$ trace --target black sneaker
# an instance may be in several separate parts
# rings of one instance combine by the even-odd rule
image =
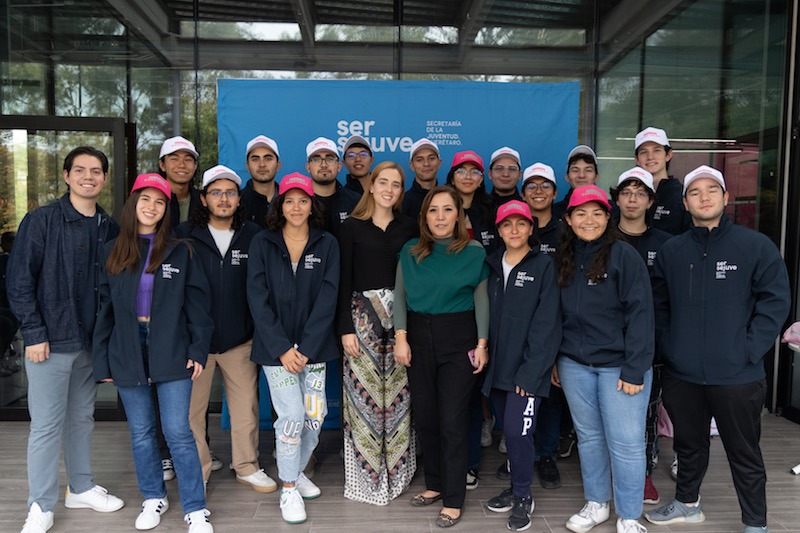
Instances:
[[[508,465],[508,461],[506,461],[499,466],[496,472],[496,477],[502,480],[509,480],[511,476],[510,471]]]
[[[538,473],[539,481],[542,487],[546,489],[555,489],[560,488],[561,484],[560,474],[557,468],[556,461],[551,457],[542,457],[540,460],[535,462],[535,465]]]
[[[487,502],[487,508],[494,512],[506,512],[512,509],[514,500],[512,490],[511,488],[505,488],[499,495],[492,498]]]
[[[566,435],[560,437],[557,451],[559,458],[567,458],[571,456],[574,448],[577,442],[576,436],[574,430],[572,430]]]
[[[468,469],[466,476],[466,490],[473,490],[477,488],[479,483],[479,478],[477,470],[473,469]]]
[[[522,531],[528,529],[531,525],[531,521],[530,517],[534,506],[533,499],[530,497],[522,499],[514,498],[512,511],[507,524],[507,528],[512,531]]]

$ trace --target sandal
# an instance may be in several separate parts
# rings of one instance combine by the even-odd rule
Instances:
[[[463,515],[463,509],[461,513],[458,517],[453,517],[443,512],[440,513],[436,520],[436,525],[441,528],[448,528],[456,525],[461,519]]]
[[[430,497],[425,497],[421,493],[412,497],[410,501],[410,505],[417,507],[421,507],[430,505],[442,499],[442,493],[437,494],[436,496]]]

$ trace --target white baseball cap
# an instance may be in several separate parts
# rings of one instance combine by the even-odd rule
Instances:
[[[578,145],[571,150],[568,154],[567,161],[571,160],[573,157],[579,154],[585,154],[591,156],[596,165],[597,162],[597,156],[593,149],[586,145]]]
[[[369,151],[371,155],[373,152],[372,148],[366,138],[359,135],[352,135],[345,143],[342,152],[345,153],[349,148],[355,144],[364,145]]]
[[[514,159],[517,163],[518,166],[521,166],[521,160],[519,152],[509,147],[505,146],[494,151],[491,156],[490,163],[490,169],[494,162],[494,161],[502,157],[508,157]]]
[[[246,158],[248,157],[250,152],[255,148],[260,147],[264,147],[270,149],[274,153],[277,158],[280,158],[278,147],[276,142],[272,139],[263,135],[258,135],[252,139],[247,143],[246,152]]]
[[[529,178],[540,177],[546,179],[556,185],[555,175],[552,167],[546,164],[538,162],[526,168],[523,173],[523,189]]]
[[[421,138],[413,143],[410,150],[410,160],[413,160],[415,153],[419,150],[423,148],[428,148],[432,150],[441,158],[441,155],[438,147],[436,143],[427,138]]]
[[[177,136],[166,139],[162,145],[159,156],[160,159],[165,156],[176,152],[182,150],[189,152],[197,159],[199,156],[194,144],[190,141],[181,136]]]
[[[331,151],[338,156],[339,154],[338,149],[335,143],[330,139],[322,137],[318,137],[318,138],[312,141],[307,145],[306,150],[307,157],[310,157],[316,153],[323,150]]]
[[[638,180],[653,192],[655,192],[653,175],[650,172],[637,166],[622,173],[619,177],[617,183],[617,188],[625,181],[633,179]]]
[[[202,188],[205,189],[213,182],[221,179],[227,179],[236,183],[238,187],[241,187],[242,181],[240,177],[231,169],[223,165],[217,165],[203,172]]]
[[[701,178],[710,178],[717,182],[725,192],[726,188],[723,176],[721,172],[711,167],[705,165],[701,165],[687,174],[684,179],[683,186],[683,195],[685,196],[688,189],[692,181]]]
[[[652,127],[648,127],[638,133],[635,138],[635,151],[645,142],[653,142],[669,148],[670,144],[666,132],[662,129]]]

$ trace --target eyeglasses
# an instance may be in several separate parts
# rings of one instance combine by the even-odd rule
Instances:
[[[515,173],[520,171],[520,167],[513,165],[507,166],[507,167],[503,165],[494,165],[492,168],[493,171],[498,171],[496,172],[503,173],[506,169],[510,173]]]
[[[333,155],[329,155],[324,157],[316,155],[309,157],[308,162],[310,163],[319,164],[323,162],[329,164],[333,164],[339,162],[339,158]]]
[[[220,191],[222,190],[212,190],[214,191],[209,191],[205,194],[217,200],[221,198],[223,195],[229,199],[231,199],[238,195],[238,191],[234,190]]]
[[[619,197],[623,198],[628,199],[632,197],[638,200],[642,200],[648,198],[648,194],[643,191],[638,191],[624,190],[619,192]]]
[[[354,159],[357,157],[363,158],[367,158],[370,157],[370,153],[367,151],[361,151],[359,152],[347,152],[345,156],[348,159]]]
[[[538,190],[547,191],[553,189],[553,185],[550,181],[546,181],[539,184],[533,182],[526,184],[524,188],[526,190],[530,190],[534,191]]]
[[[477,179],[482,178],[483,174],[479,169],[474,169],[468,172],[466,169],[461,168],[454,171],[454,176],[462,179],[467,177],[468,173],[473,178]]]

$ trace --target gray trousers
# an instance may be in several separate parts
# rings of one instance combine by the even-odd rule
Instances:
[[[92,436],[94,421],[93,415],[97,388],[92,371],[91,354],[87,351],[65,353],[50,353],[49,359],[39,363],[32,363],[26,358],[25,363],[28,380],[28,408],[31,420],[27,456],[29,490],[28,507],[37,502],[44,512],[53,511],[59,498],[58,482],[60,453],[63,445],[63,452],[68,484],[72,493],[81,493],[94,487],[91,465]]]

